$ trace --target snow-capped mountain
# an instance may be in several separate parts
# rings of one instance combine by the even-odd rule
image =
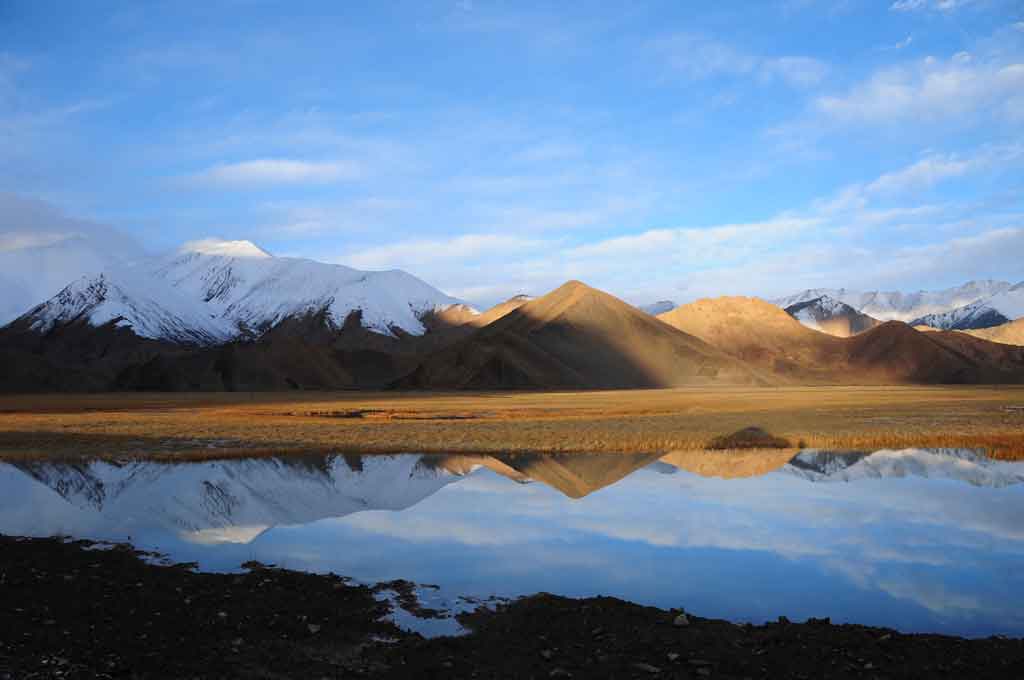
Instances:
[[[131,236],[101,224],[68,216],[49,203],[0,191],[0,323],[1,327],[55,295],[72,281],[84,275],[94,275],[135,259],[143,254],[142,248]]]
[[[783,308],[825,296],[846,304],[860,312],[882,321],[896,320],[908,322],[926,315],[945,313],[1010,289],[1012,284],[1001,281],[984,280],[980,281],[971,281],[960,286],[938,291],[920,291],[911,293],[871,291],[867,292],[847,289],[809,289],[786,297],[770,300],[774,304]]]
[[[797,303],[784,308],[786,312],[807,327],[840,337],[848,337],[864,331],[879,324],[878,320],[859,312],[849,305],[826,295],[811,300]]]
[[[0,297],[0,326],[6,325],[33,307],[44,302],[58,293],[72,281],[80,277],[118,269],[137,258],[140,252],[128,246],[118,247],[106,241],[80,236],[74,236],[58,241],[36,246],[14,249],[0,252],[0,283],[4,292]]]
[[[653,316],[665,313],[672,310],[677,306],[675,302],[670,300],[662,300],[653,303],[639,306],[639,309]]]
[[[226,242],[207,241],[188,245],[176,254],[163,260],[154,275],[197,303],[206,304],[213,313],[245,329],[264,330],[289,317],[325,312],[329,323],[339,328],[351,312],[361,310],[363,327],[379,333],[392,334],[394,328],[415,335],[423,334],[422,315],[461,303],[411,275],[398,270],[367,272],[340,265],[326,264],[306,259],[274,257],[247,241]]]
[[[1003,324],[1024,317],[1024,281],[1014,286],[994,295],[953,310],[939,314],[925,315],[913,321],[914,325],[924,325],[947,330],[963,330],[987,328]]]
[[[360,312],[363,327],[388,336],[398,331],[417,336],[426,331],[420,319],[426,313],[445,309],[460,302],[402,270],[370,272],[304,259],[273,256],[247,241],[207,241],[189,244],[170,256],[148,258],[79,280],[22,317],[32,329],[44,332],[61,323],[81,319],[97,327],[112,321],[144,338],[208,344],[260,334],[287,318],[320,313],[331,327],[340,328],[352,312]]]
[[[994,460],[967,449],[909,449],[905,450],[884,450],[871,453],[839,453],[809,450],[801,452],[779,471],[815,482],[848,482],[866,479],[898,478],[911,476],[957,480],[977,486],[998,488],[1024,483],[1024,464]]]
[[[130,276],[136,272],[115,279],[105,273],[94,277],[84,277],[70,284],[49,301],[33,309],[24,317],[32,330],[44,334],[58,326],[81,320],[98,327],[112,322],[119,327],[130,327],[135,334],[141,337],[182,343],[215,344],[233,338],[234,330],[230,323],[186,299],[173,290],[158,290],[154,296],[151,281]]]
[[[423,464],[419,455],[356,457],[333,456],[314,460],[265,458],[172,464],[150,461],[123,463],[96,461],[81,464],[41,461],[0,464],[0,489],[7,499],[34,492],[35,521],[28,514],[20,521],[33,522],[30,526],[0,526],[1,532],[27,535],[58,530],[70,533],[132,534],[141,530],[158,528],[175,532],[185,540],[198,543],[249,542],[272,526],[300,524],[370,510],[405,510],[461,477],[438,467]],[[19,522],[17,512],[4,515],[4,523]],[[60,525],[48,529],[47,522]]]

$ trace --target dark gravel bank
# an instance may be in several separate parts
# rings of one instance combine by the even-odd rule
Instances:
[[[890,630],[817,621],[746,626],[688,616],[683,626],[678,614],[608,598],[577,600],[539,595],[461,617],[472,635],[426,640],[380,620],[389,608],[374,598],[372,589],[335,578],[252,565],[247,573],[235,575],[198,573],[185,566],[148,565],[129,547],[93,551],[88,543],[0,536],[0,678],[561,678],[1024,678],[1024,640],[995,638],[971,640],[925,635],[903,635]],[[401,582],[386,587],[401,590]]]

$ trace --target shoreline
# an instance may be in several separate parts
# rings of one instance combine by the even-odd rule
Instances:
[[[1019,677],[1024,665],[1024,639],[990,638],[972,639],[922,634],[811,619],[801,624],[784,619],[761,625],[742,625],[686,614],[686,625],[677,625],[681,610],[664,610],[606,597],[571,599],[542,593],[457,616],[467,635],[426,639],[383,620],[390,606],[375,597],[375,591],[392,590],[405,609],[416,609],[413,584],[392,581],[371,588],[334,575],[319,575],[247,563],[243,573],[194,572],[193,565],[162,565],[144,561],[149,556],[125,545],[100,545],[86,541],[0,536],[0,632],[0,678],[170,677],[288,677],[453,678],[490,677],[804,678]]]

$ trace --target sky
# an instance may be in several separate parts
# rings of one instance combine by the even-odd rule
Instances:
[[[361,3],[232,1],[67,3],[44,0],[0,0],[0,251],[17,250],[78,229],[120,234],[154,254],[206,237],[251,240],[276,255],[305,257],[367,269],[404,269],[456,296],[484,306],[518,293],[541,294],[574,277],[638,304],[725,294],[776,296],[810,287],[916,290],[946,287],[980,277],[1024,281],[1024,9],[1020,0],[783,0],[759,2],[507,2],[472,0]]]

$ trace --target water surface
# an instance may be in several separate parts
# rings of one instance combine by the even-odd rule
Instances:
[[[191,463],[25,462],[0,464],[0,533],[32,536],[63,535],[132,543],[211,570],[234,570],[250,559],[297,569],[339,573],[370,582],[402,578],[441,586],[439,598],[513,596],[543,591],[573,596],[608,595],[663,607],[683,607],[700,615],[757,623],[783,615],[799,620],[812,616],[902,629],[978,636],[998,633],[1024,636],[1021,594],[1024,588],[1024,464],[992,461],[971,450],[914,450],[845,454],[818,451],[746,453],[733,456],[680,451],[666,455],[437,455],[268,457]]]

